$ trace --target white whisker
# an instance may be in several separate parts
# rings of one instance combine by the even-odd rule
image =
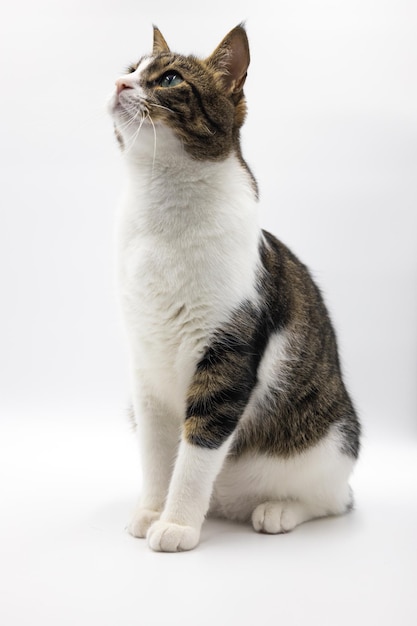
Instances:
[[[153,155],[152,170],[152,174],[153,176],[155,162],[156,158],[156,148],[157,144],[156,139],[156,129],[153,121],[148,111],[148,116],[149,120],[151,123],[153,128],[154,138],[154,148]]]
[[[130,112],[135,113],[125,122],[123,122],[119,127],[118,125],[118,130],[125,130],[135,122],[141,112],[140,109],[136,109],[136,107],[130,107],[126,112],[129,116]]]
[[[146,119],[149,115],[149,111],[146,109],[143,111],[139,111],[137,112],[142,114],[142,118],[138,127],[133,136],[126,149],[126,152],[129,152],[133,147],[139,135],[141,129]]]
[[[154,103],[149,103],[151,107],[155,107],[163,109],[168,111],[174,114],[175,116],[175,111],[165,106]]]

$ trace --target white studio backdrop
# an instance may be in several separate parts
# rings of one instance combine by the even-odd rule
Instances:
[[[151,50],[152,22],[158,25],[173,50],[207,56],[233,26],[246,19],[252,58],[246,89],[249,113],[242,133],[244,154],[261,186],[260,223],[285,242],[310,267],[324,293],[338,333],[345,376],[369,434],[415,437],[417,412],[417,84],[415,80],[417,4],[406,0],[281,0],[277,3],[240,1],[200,3],[190,1],[76,0],[23,0],[0,8],[1,86],[1,226],[0,230],[1,316],[1,417],[52,415],[55,420],[121,413],[128,397],[126,357],[113,280],[113,229],[115,209],[123,178],[121,162],[105,105],[115,80],[125,66]]]

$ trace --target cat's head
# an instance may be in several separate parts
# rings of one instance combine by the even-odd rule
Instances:
[[[154,26],[153,54],[143,57],[116,81],[116,90],[112,99],[111,108],[115,123],[116,134],[123,148],[130,149],[134,143],[136,148],[150,133],[155,134],[158,150],[168,149],[158,144],[158,129],[162,129],[162,134],[172,136],[174,143],[179,141],[189,155],[198,160],[216,160],[226,158],[233,149],[239,149],[239,130],[245,118],[246,110],[243,88],[250,59],[248,41],[243,25],[239,25],[230,32],[207,59],[201,60],[193,56],[184,56],[171,52],[161,32]]]

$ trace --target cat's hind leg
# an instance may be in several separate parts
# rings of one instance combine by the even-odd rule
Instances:
[[[338,430],[334,427],[324,439],[315,446],[301,453],[285,458],[271,455],[255,454],[228,459],[216,482],[211,509],[214,514],[231,519],[246,521],[250,521],[257,532],[273,534],[288,532],[302,523],[315,518],[344,514],[352,508],[352,493],[348,482],[356,459],[343,451]]]
[[[252,525],[256,531],[270,534],[287,533],[304,522],[318,518],[344,514],[352,508],[352,493],[348,481],[356,460],[342,450],[342,440],[336,426],[318,445],[290,460],[281,462],[276,466],[279,468],[277,486],[275,497],[266,499],[256,506],[251,515]]]
[[[298,502],[284,501],[266,501],[256,507],[252,514],[252,524],[255,531],[270,534],[276,534],[288,532],[304,521],[310,518],[309,512],[304,505]]]
[[[287,533],[304,522],[317,518],[342,514],[348,511],[351,507],[351,500],[348,496],[344,501],[324,504],[291,500],[273,501],[266,501],[257,506],[254,510],[251,517],[253,527],[255,531],[268,534],[274,534]]]

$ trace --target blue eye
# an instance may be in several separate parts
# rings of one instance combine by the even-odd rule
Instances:
[[[173,71],[169,71],[171,72],[166,72],[161,78],[159,81],[159,86],[164,87],[164,88],[177,86],[179,84],[183,81],[182,77],[177,73]]]

